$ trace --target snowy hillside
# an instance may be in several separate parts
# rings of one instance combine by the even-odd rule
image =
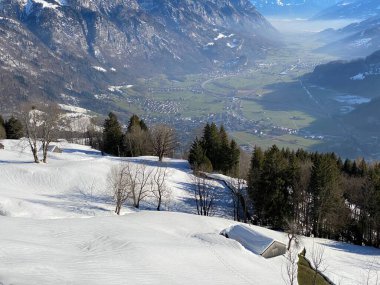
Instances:
[[[0,284],[193,284],[284,284],[285,257],[265,259],[248,251],[235,241],[224,238],[218,233],[236,223],[227,219],[196,216],[193,195],[194,182],[187,161],[168,159],[164,162],[169,171],[168,183],[172,191],[172,196],[166,207],[173,212],[140,211],[124,208],[122,217],[113,213],[114,205],[106,185],[106,178],[111,166],[120,163],[120,158],[104,157],[87,147],[65,143],[60,144],[63,153],[52,154],[48,164],[33,164],[30,155],[18,141],[4,141],[5,150],[0,150]],[[326,275],[338,284],[365,284],[368,277],[372,278],[368,284],[376,284],[376,274],[380,269],[380,250],[348,245],[331,241],[303,238],[302,243],[307,249],[307,256],[312,251],[313,243],[324,245],[325,251]],[[221,183],[214,181],[218,192],[216,216],[224,216],[228,218],[231,213],[229,191]],[[269,237],[286,243],[287,239],[285,234],[258,227],[252,227],[258,232]],[[160,167],[154,156],[130,159],[135,165],[142,164],[152,168]],[[142,205],[144,209],[154,209],[152,202],[148,201]]]

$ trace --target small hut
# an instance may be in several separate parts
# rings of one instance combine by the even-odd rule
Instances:
[[[0,150],[4,150],[5,146],[1,143],[0,144]]]
[[[62,153],[62,150],[56,145],[49,145],[48,148],[48,152],[57,153]]]
[[[270,258],[278,256],[285,254],[287,249],[285,244],[279,241],[273,239],[255,231],[253,229],[243,225],[234,225],[229,228],[222,231],[221,234],[226,237],[237,241],[244,247],[248,250],[265,258]]]
[[[51,144],[51,145],[48,146],[47,152],[52,153],[62,153],[62,149],[60,148],[56,145]],[[40,150],[41,152],[42,150],[42,146]]]

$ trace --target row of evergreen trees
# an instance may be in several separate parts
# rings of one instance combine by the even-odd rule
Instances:
[[[194,169],[199,169],[207,171],[219,171],[225,174],[237,175],[239,164],[240,150],[237,144],[234,140],[230,140],[223,126],[217,127],[215,123],[208,124],[207,123],[203,130],[203,135],[201,139],[196,138],[191,147],[189,154],[189,162]]]
[[[13,116],[8,119],[9,120],[4,120],[2,116],[0,114],[0,139],[18,139],[24,136],[23,127],[23,126],[21,122]]]
[[[162,124],[153,125],[150,129],[137,115],[133,115],[130,119],[126,131],[124,131],[115,114],[110,113],[104,124],[103,132],[97,132],[89,129],[88,136],[90,140],[90,145],[103,151],[108,154],[117,156],[132,157],[150,155],[158,156],[159,161],[163,161],[164,156],[173,155],[175,150],[178,146],[174,129],[169,126]]]
[[[151,149],[148,128],[144,121],[140,119],[137,115],[133,115],[130,119],[128,124],[127,131],[123,133],[123,129],[117,117],[114,113],[110,113],[103,126],[102,139],[100,149],[107,154],[118,156],[126,156],[131,157],[147,155],[151,154]]]
[[[253,150],[248,180],[248,194],[252,203],[255,220],[258,224],[284,230],[291,223],[298,225],[300,234],[333,239],[350,242],[357,244],[364,244],[379,247],[380,243],[380,164],[370,164],[362,160],[354,161],[348,160],[344,162],[334,154],[327,154],[311,153],[301,150],[295,152],[274,146],[265,151],[258,147]]]

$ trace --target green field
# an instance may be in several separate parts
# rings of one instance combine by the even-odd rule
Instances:
[[[315,43],[305,42],[299,42],[293,42],[286,47],[270,51],[265,59],[257,61],[251,68],[237,72],[214,74],[195,74],[176,78],[172,78],[162,75],[147,79],[138,79],[133,88],[125,90],[123,96],[119,96],[115,101],[118,106],[126,111],[135,113],[142,116],[174,116],[184,118],[196,118],[205,122],[210,120],[210,114],[224,114],[228,111],[247,120],[264,132],[263,136],[253,135],[253,128],[244,130],[238,127],[230,126],[230,134],[241,144],[267,147],[275,144],[293,149],[301,148],[312,149],[321,145],[321,140],[307,139],[300,135],[275,135],[270,131],[275,127],[279,127],[317,133],[325,132],[332,134],[344,135],[343,129],[333,115],[338,107],[336,102],[332,99],[336,94],[332,91],[308,85],[300,80],[300,76],[312,71],[316,63],[331,59],[325,56],[312,52],[316,47]],[[174,106],[174,111],[168,115],[160,105],[170,104]],[[240,101],[238,107],[230,107],[236,100]],[[147,110],[146,105],[147,100],[154,106]]]
[[[266,136],[254,135],[247,132],[233,132],[229,134],[240,144],[243,145],[258,146],[265,149],[271,147],[272,145],[276,145],[281,148],[288,148],[292,150],[296,150],[300,148],[307,149],[317,146],[320,142],[316,140],[307,139],[297,136],[293,135],[271,136]]]

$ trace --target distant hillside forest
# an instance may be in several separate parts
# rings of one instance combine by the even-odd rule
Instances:
[[[195,138],[186,155],[196,175],[201,175],[205,172],[218,172],[234,177],[231,181],[238,181],[237,185],[230,187],[236,199],[236,220],[303,235],[337,240],[355,244],[380,247],[380,162],[369,163],[362,159],[344,161],[334,153],[313,153],[302,150],[292,151],[288,149],[280,149],[274,145],[266,151],[256,146],[250,157],[240,150],[235,141],[229,138],[223,126],[218,127],[213,123],[205,126],[200,138]],[[179,146],[172,127],[165,125],[149,126],[136,115],[131,117],[125,130],[115,114],[110,113],[104,122],[103,128],[89,126],[84,136],[86,143],[106,154],[118,156],[133,156],[155,155],[161,162],[165,156],[173,156]],[[10,138],[17,139],[23,136],[31,141],[31,135],[38,138],[48,132],[50,136],[48,142],[53,141],[53,134],[60,136],[63,132],[55,132],[47,128],[59,128],[63,127],[53,123],[47,124],[40,118],[35,126],[30,126],[32,121],[23,117],[19,119],[13,117],[4,121],[0,116],[0,138]],[[29,132],[35,130],[34,134]]]
[[[254,223],[278,229],[297,228],[297,232],[304,235],[332,239],[362,245],[379,247],[380,243],[380,163],[368,163],[363,159],[343,161],[333,153],[324,154],[307,152],[303,150],[293,151],[286,149],[281,150],[274,146],[265,151],[256,147],[252,155],[248,178],[248,192],[254,211]]]

